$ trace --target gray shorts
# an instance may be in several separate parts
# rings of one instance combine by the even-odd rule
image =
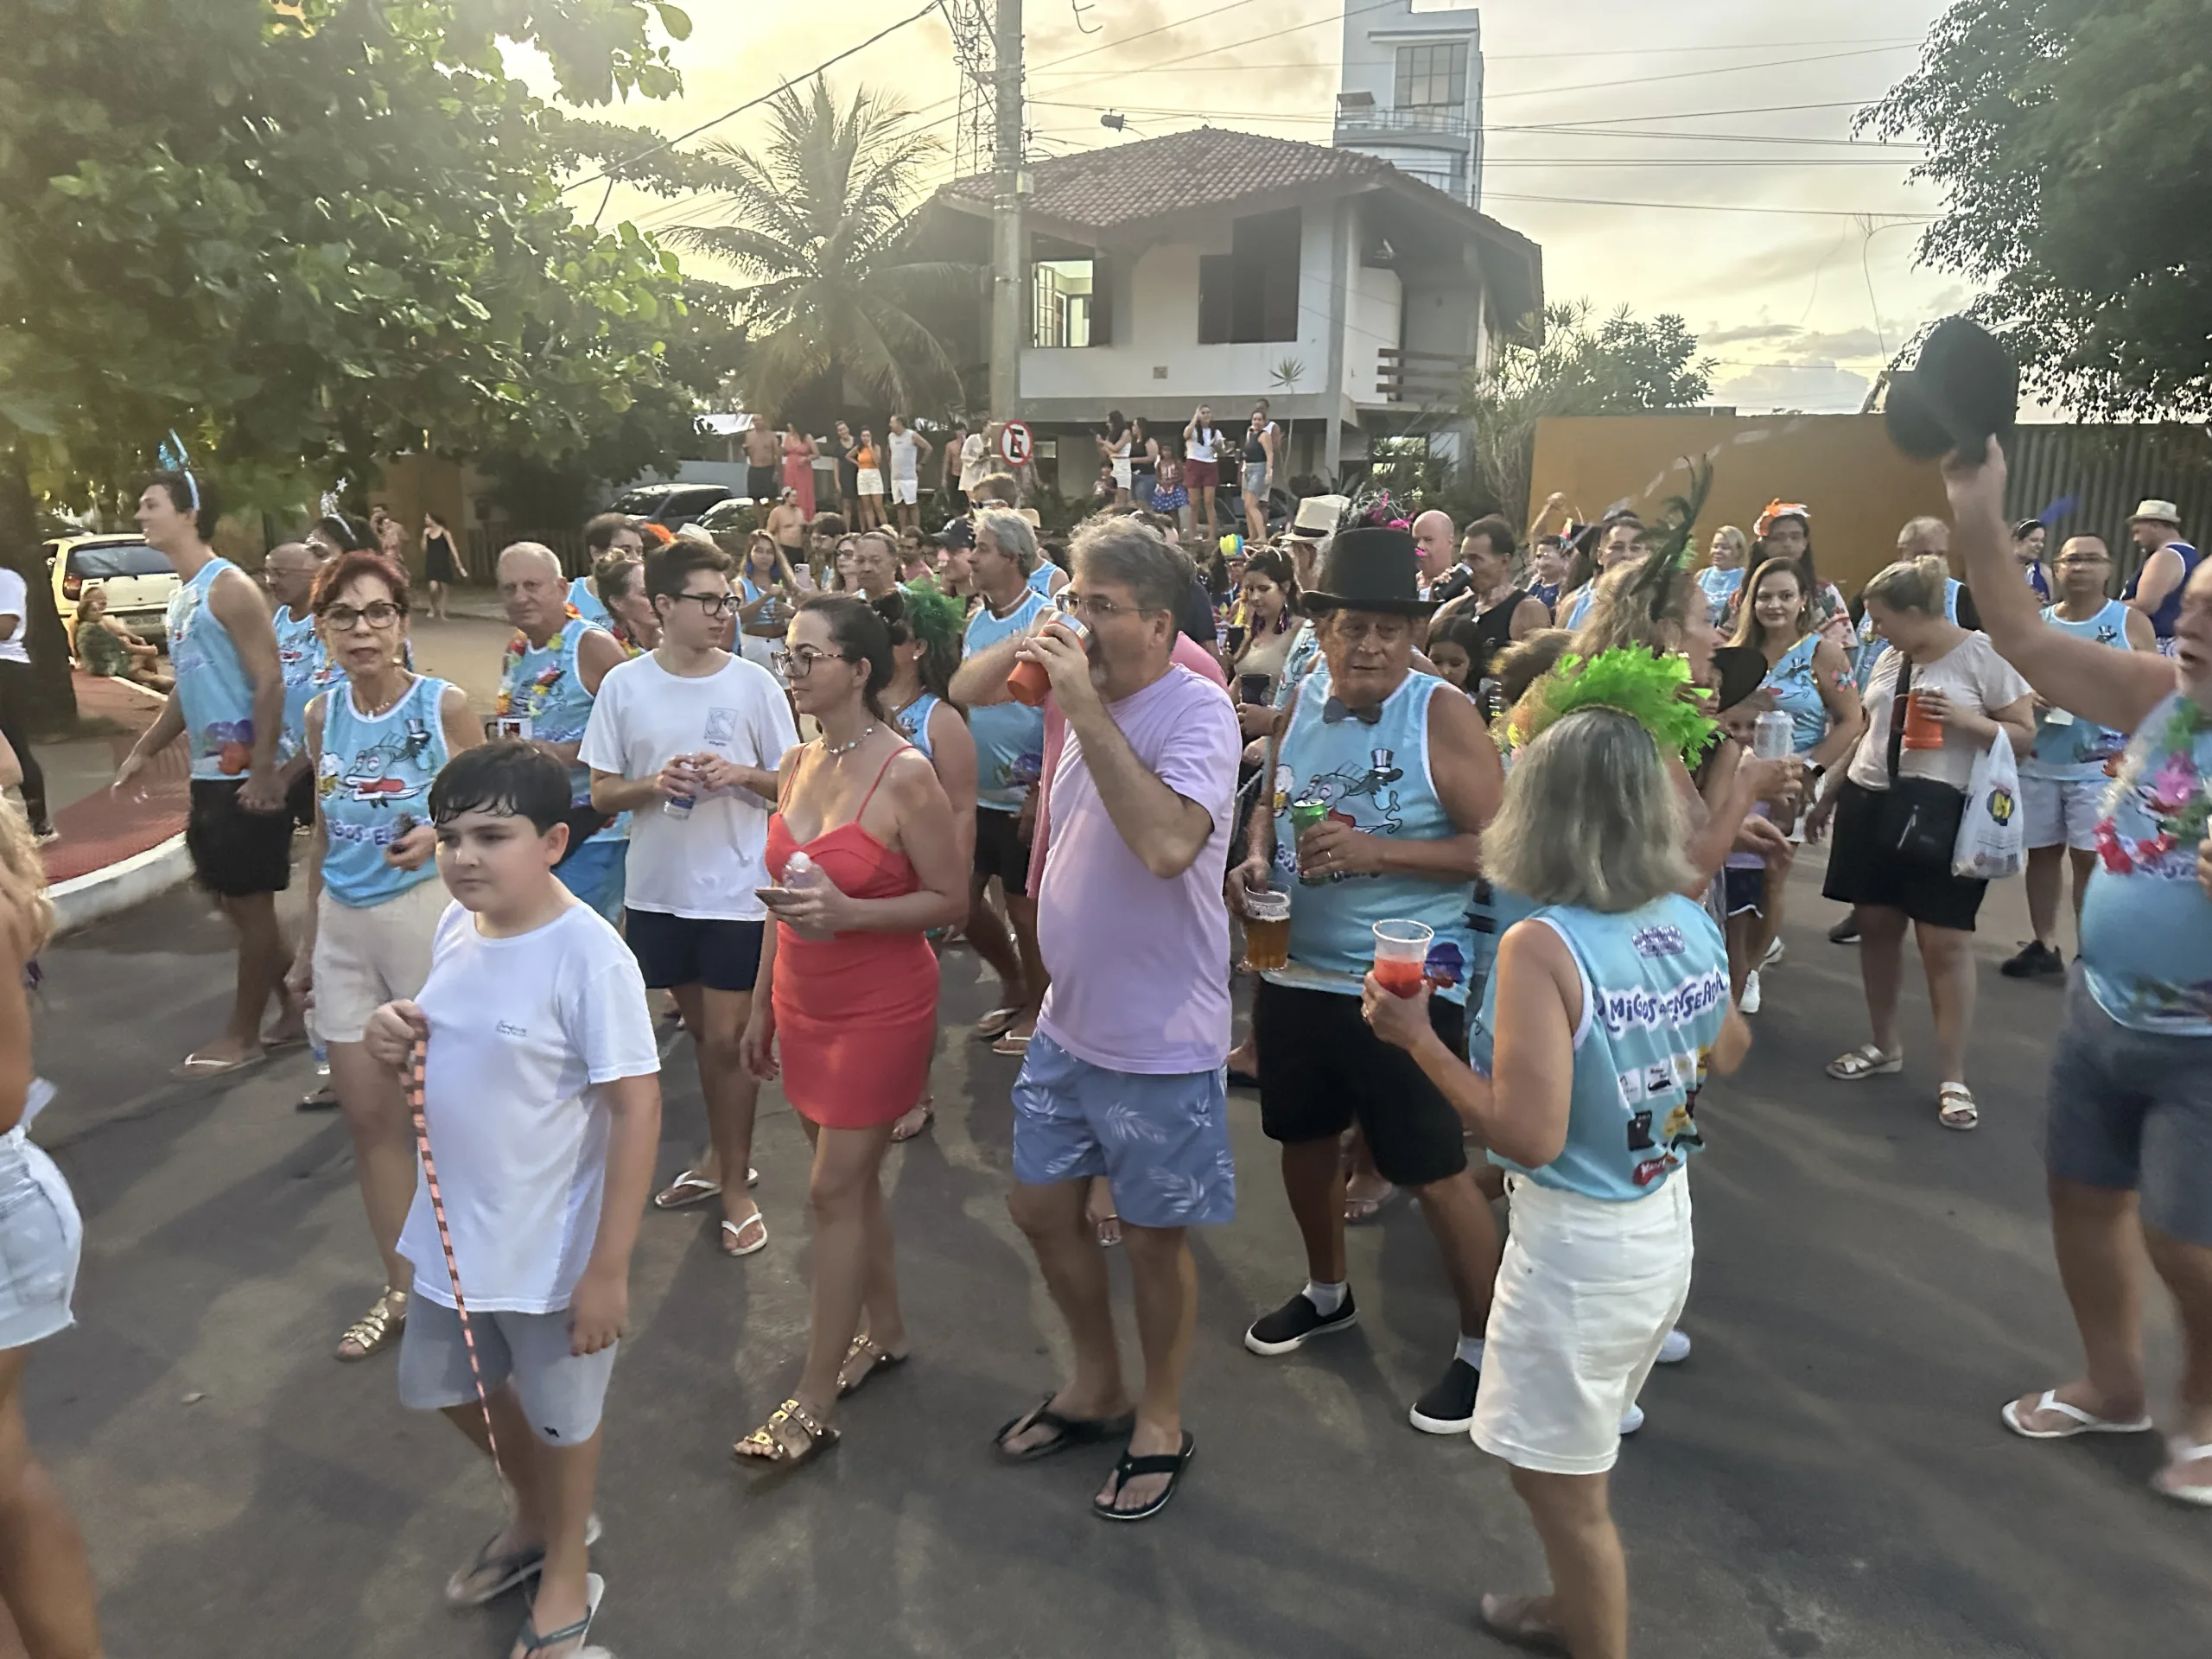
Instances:
[[[2050,1176],[2090,1186],[2139,1192],[2142,1221],[2164,1234],[2190,1243],[2212,1247],[2212,1039],[2139,1032],[2113,1021],[2089,995],[2078,962],[2069,972],[2063,1023],[2053,1057],[2043,1146]]]
[[[1132,1074],[1100,1068],[1065,1051],[1040,1030],[1031,1039],[1014,1091],[1013,1162],[1016,1182],[1032,1186],[1106,1176],[1122,1220],[1155,1230],[1229,1223],[1235,1215],[1235,1171],[1226,1125],[1225,1071],[1182,1074]]]
[[[1265,463],[1248,462],[1243,467],[1243,493],[1264,499],[1268,493],[1268,468]]]
[[[584,1357],[571,1355],[568,1313],[471,1313],[471,1321],[487,1393],[511,1378],[524,1414],[542,1442],[555,1446],[582,1445],[597,1431],[619,1343]],[[418,1294],[410,1297],[397,1364],[398,1389],[403,1403],[412,1409],[430,1410],[471,1404],[478,1400],[460,1319],[455,1310]]]

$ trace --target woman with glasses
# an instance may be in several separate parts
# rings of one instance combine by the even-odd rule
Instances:
[[[968,909],[968,871],[952,808],[930,761],[901,735],[882,698],[896,671],[891,632],[874,608],[854,598],[823,595],[803,601],[789,631],[785,667],[797,709],[818,722],[821,735],[784,757],[766,851],[772,887],[763,895],[775,925],[764,934],[756,996],[743,1039],[747,1067],[762,1080],[778,1075],[815,1148],[809,1197],[815,1224],[811,1335],[805,1366],[791,1397],[733,1449],[738,1459],[796,1465],[836,1443],[835,1402],[907,1356],[879,1170],[894,1125],[922,1093],[935,1041],[938,972],[924,933],[963,920]]]
[[[976,746],[960,708],[950,700],[950,679],[960,663],[966,606],[960,601],[926,584],[887,596],[874,604],[891,634],[894,671],[883,700],[900,733],[929,759],[953,809],[963,862],[972,864],[976,832],[977,767]],[[891,1140],[903,1142],[928,1128],[933,1120],[933,1102],[927,1092],[894,1126]]]
[[[404,1322],[412,1270],[397,1247],[415,1192],[416,1151],[410,1116],[395,1076],[370,1056],[363,1039],[368,1019],[383,1003],[417,995],[429,969],[433,935],[448,899],[433,861],[436,842],[427,806],[430,784],[448,757],[482,739],[466,693],[444,681],[415,674],[404,664],[410,585],[404,571],[375,551],[341,553],[318,576],[311,607],[328,658],[346,677],[307,705],[304,747],[313,769],[316,810],[308,857],[308,915],[287,985],[302,999],[311,992],[340,1108],[353,1137],[356,1175],[385,1272],[385,1287],[370,1310],[343,1333],[336,1351],[340,1360],[361,1360],[391,1344]]]

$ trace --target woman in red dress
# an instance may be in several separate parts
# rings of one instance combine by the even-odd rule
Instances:
[[[815,1147],[809,1198],[815,1226],[811,1332],[805,1368],[791,1397],[733,1449],[738,1459],[789,1464],[809,1459],[838,1438],[830,1423],[836,1399],[906,1357],[907,1341],[897,1299],[891,1230],[879,1174],[893,1126],[924,1090],[935,1039],[938,972],[924,932],[965,919],[970,877],[950,804],[929,760],[906,741],[880,700],[895,671],[889,629],[864,600],[817,594],[801,602],[788,631],[783,665],[797,710],[818,721],[822,735],[785,757],[766,848],[771,917],[743,1051],[747,1067],[764,1080],[781,1071],[785,1094]]]

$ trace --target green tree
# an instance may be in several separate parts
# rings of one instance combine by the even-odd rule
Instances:
[[[946,347],[919,316],[930,302],[978,286],[982,267],[959,263],[910,261],[902,253],[923,195],[923,173],[942,149],[934,138],[903,130],[903,113],[894,102],[863,89],[841,111],[822,77],[801,89],[785,88],[769,105],[771,136],[762,153],[718,142],[667,162],[667,179],[721,200],[715,221],[682,225],[662,233],[671,245],[727,262],[745,279],[738,288],[751,337],[741,375],[749,405],[781,416],[813,390],[840,401],[849,380],[867,394],[903,409],[927,408],[957,391],[957,368]],[[664,164],[658,156],[638,162],[627,173],[650,175]]]
[[[1469,429],[1463,478],[1466,486],[1496,501],[1515,522],[1525,522],[1536,424],[1545,416],[1619,414],[1693,406],[1709,396],[1712,361],[1697,358],[1697,340],[1680,315],[1664,313],[1648,322],[1638,321],[1624,308],[1596,323],[1588,301],[1554,303],[1499,345],[1486,365],[1467,375],[1458,410]]]
[[[1961,0],[1936,23],[1916,69],[1860,121],[1884,137],[1918,137],[1928,148],[1917,174],[1946,191],[1947,210],[1926,232],[1920,250],[1926,261],[1991,286],[1974,309],[2009,343],[2031,385],[2087,413],[2108,416],[2202,416],[2212,404],[2212,127],[2200,117],[2212,75],[2212,19],[2202,0]]]
[[[0,467],[24,487],[0,492],[0,502],[112,500],[172,428],[236,503],[298,501],[340,475],[365,477],[374,458],[406,449],[505,447],[546,454],[582,443],[663,377],[661,339],[679,303],[675,263],[628,226],[603,234],[576,224],[555,181],[570,161],[551,111],[502,67],[502,37],[543,48],[569,99],[671,92],[679,84],[648,23],[681,39],[690,24],[674,5],[639,0],[16,0],[0,57]],[[20,550],[32,532],[15,512],[0,538]]]

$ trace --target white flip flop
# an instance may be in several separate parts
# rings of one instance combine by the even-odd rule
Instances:
[[[733,1259],[747,1256],[766,1249],[768,1242],[767,1230],[764,1217],[757,1211],[742,1222],[734,1223],[725,1217],[721,1224],[721,1230],[734,1242],[741,1240],[747,1230],[757,1224],[760,1236],[757,1243],[748,1246],[740,1243],[738,1248],[725,1249],[723,1253]]]
[[[2169,1465],[2152,1478],[2151,1484],[2154,1491],[2174,1500],[2194,1506],[2212,1508],[2212,1484],[2183,1485],[2171,1483],[2163,1478],[2176,1465],[2212,1457],[2212,1445],[2192,1445],[2185,1436],[2174,1436],[2168,1439]]]
[[[2153,1421],[2147,1414],[2130,1422],[2107,1420],[2056,1398],[2054,1389],[2045,1389],[2031,1411],[2054,1412],[2071,1421],[2064,1427],[2047,1429],[2031,1428],[2024,1423],[2018,1400],[2008,1400],[1999,1412],[2004,1424],[2015,1433],[2033,1440],[2059,1440],[2087,1433],[2131,1433],[2146,1432],[2153,1428]],[[2212,1489],[2208,1491],[2207,1503],[2212,1503]]]

